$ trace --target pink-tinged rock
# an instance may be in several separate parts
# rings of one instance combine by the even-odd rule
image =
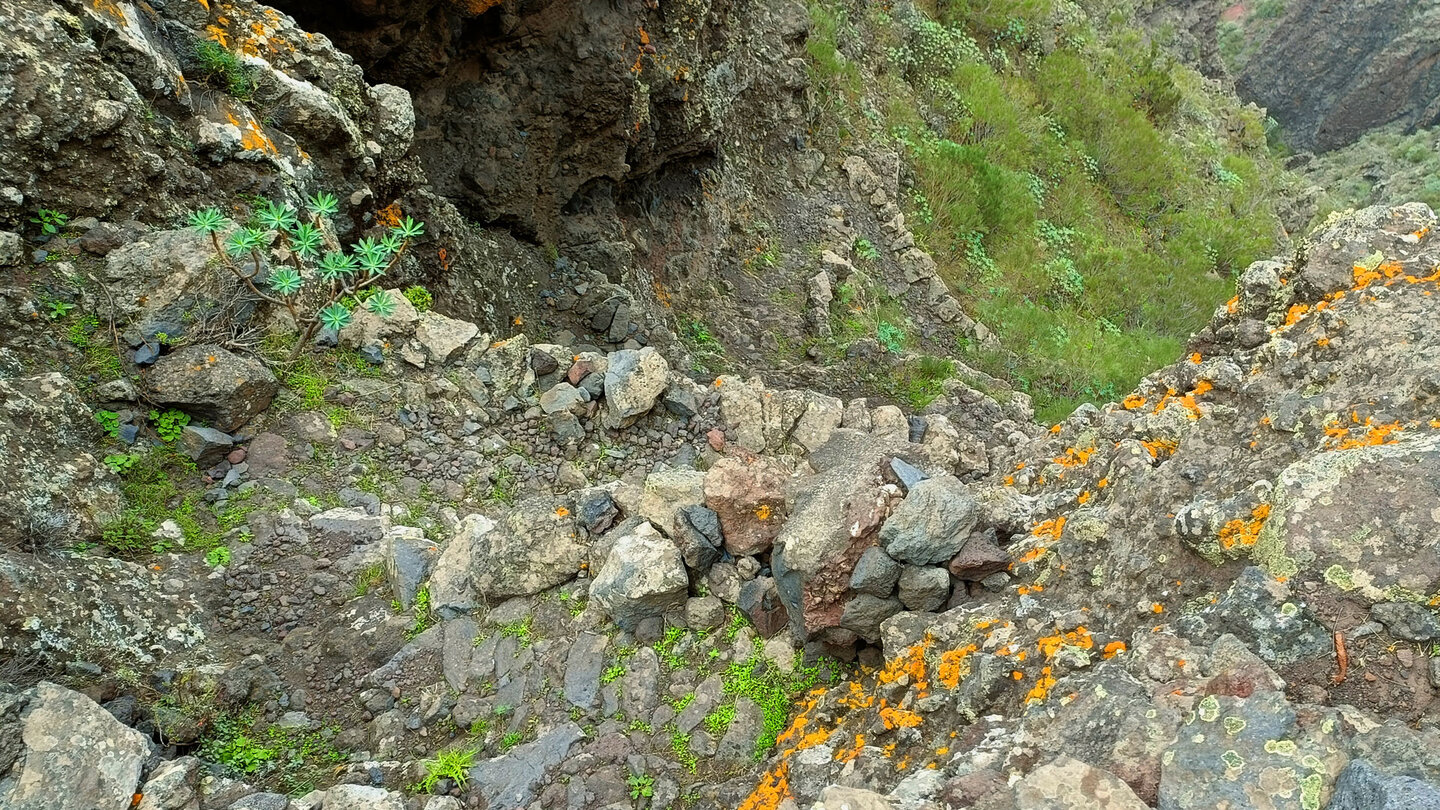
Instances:
[[[704,482],[705,505],[719,515],[725,548],[734,555],[759,554],[769,549],[784,523],[787,515],[785,500],[785,471],[773,460],[762,458],[746,461],[734,458],[725,458],[716,463],[706,474]]]
[[[726,440],[724,432],[718,428],[713,428],[706,433],[707,440],[711,448],[717,452],[723,452],[726,445]]]
[[[227,455],[226,459],[231,465],[242,463],[244,462],[247,454],[246,450],[243,448],[238,448],[233,450]]]

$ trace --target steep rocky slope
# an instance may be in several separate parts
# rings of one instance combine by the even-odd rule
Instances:
[[[996,335],[968,316],[906,220],[911,166],[883,137],[814,143],[835,124],[807,63],[815,21],[799,3],[294,3],[285,13],[244,1],[23,0],[0,11],[0,433],[0,807],[171,810],[431,810],[523,808],[1335,808],[1440,806],[1435,724],[1439,675],[1435,530],[1437,217],[1423,203],[1334,216],[1287,255],[1249,265],[1181,356],[1114,403],[1083,406],[1050,429],[1037,423],[1030,398],[960,363],[933,377],[917,412],[873,395],[902,368],[878,331],[841,349],[821,340],[862,280],[938,351],[961,340],[994,351]],[[303,262],[299,223],[250,234],[274,244],[227,251],[244,227],[325,189],[339,197],[315,238],[370,249],[391,237],[389,289],[303,343],[275,285],[340,271]],[[1012,33],[986,60],[1043,60],[1056,43]],[[937,30],[910,16],[904,47],[922,51]],[[1204,142],[1207,107],[1186,106],[1184,130]],[[873,86],[889,68],[874,58],[855,71]],[[250,269],[272,273],[268,294],[246,280]]]
[[[389,332],[411,360],[388,360],[383,377],[336,379],[326,415],[283,404],[256,418],[240,452],[222,435],[184,436],[185,451],[215,459],[205,499],[232,521],[217,568],[175,548],[148,567],[63,554],[41,558],[7,553],[8,667],[26,659],[90,694],[87,699],[50,683],[7,694],[12,766],[3,787],[10,807],[53,807],[51,784],[68,785],[64,806],[121,806],[136,789],[155,807],[285,806],[282,792],[346,783],[293,801],[293,806],[453,807],[434,788],[487,807],[624,807],[632,789],[661,805],[942,807],[1159,806],[1349,807],[1366,794],[1433,797],[1431,648],[1440,626],[1432,611],[1433,394],[1434,214],[1419,206],[1369,210],[1316,234],[1296,260],[1255,264],[1185,357],[1116,405],[1083,409],[1049,432],[974,391],[957,386],[920,416],[724,376],[703,387],[672,373],[653,349],[612,352],[491,338],[430,313],[400,313]],[[114,750],[99,783],[72,784],[59,765],[82,755],[54,737],[54,724],[82,724]],[[62,399],[28,409],[51,420],[84,418],[84,406]],[[109,474],[57,494],[84,512]],[[461,750],[464,768],[426,783],[443,750]],[[65,610],[67,602],[116,606],[108,617]]]

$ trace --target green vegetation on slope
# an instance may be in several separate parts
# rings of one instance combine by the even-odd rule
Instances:
[[[913,179],[906,220],[939,264],[942,275],[971,312],[999,336],[1005,351],[984,353],[961,346],[966,362],[1011,380],[1033,396],[1040,419],[1059,419],[1081,401],[1112,399],[1179,353],[1182,341],[1230,294],[1232,276],[1252,261],[1273,254],[1279,232],[1270,193],[1279,171],[1268,156],[1262,116],[1209,88],[1202,76],[1174,61],[1104,8],[1091,9],[1100,24],[1067,0],[940,0],[927,16],[899,6],[812,0],[811,69],[823,106],[816,139],[841,146],[872,140],[888,141],[905,153]],[[864,54],[849,43],[868,43]]]

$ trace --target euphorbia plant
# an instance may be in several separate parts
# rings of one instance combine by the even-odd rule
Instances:
[[[287,309],[300,334],[288,360],[294,360],[322,326],[338,331],[350,323],[353,311],[342,301],[374,284],[395,266],[413,240],[424,234],[424,225],[407,216],[382,236],[362,238],[346,253],[335,239],[327,219],[339,210],[335,196],[321,192],[307,198],[304,216],[286,204],[263,200],[255,214],[252,225],[238,229],[222,242],[219,235],[225,226],[225,218],[216,207],[197,211],[188,218],[191,228],[209,235],[220,263],[248,287],[257,298]],[[364,306],[381,317],[389,317],[397,305],[383,289],[366,298]],[[272,260],[267,278],[256,281],[265,258]],[[249,258],[249,267],[235,262]]]

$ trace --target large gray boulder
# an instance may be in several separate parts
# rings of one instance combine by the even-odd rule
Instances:
[[[88,697],[49,682],[42,682],[28,691],[0,696],[0,741],[0,756],[13,749],[15,758],[7,776],[0,778],[0,806],[10,810],[127,810],[131,805],[149,749],[145,736],[121,723]]]
[[[646,618],[662,616],[668,612],[683,609],[689,582],[679,549],[646,520],[616,541],[590,588],[591,599],[623,628],[632,629]]]
[[[669,384],[669,367],[664,358],[652,346],[637,350],[622,350],[610,354],[604,377],[604,393],[606,401],[606,424],[617,428],[630,419],[650,410]]]
[[[975,499],[964,485],[951,475],[921,481],[913,487],[904,501],[886,521],[879,534],[882,547],[893,559],[919,565],[930,565],[947,562],[961,550],[979,518],[979,508]]]
[[[565,582],[577,575],[590,547],[577,528],[569,506],[544,497],[522,501],[496,523],[493,530],[485,531],[483,522],[467,519],[451,542],[471,546],[468,569],[476,592],[480,597],[500,599],[535,594]]]
[[[145,376],[147,396],[159,406],[178,408],[225,432],[233,432],[268,407],[279,389],[275,376],[258,360],[236,355],[217,345],[203,344],[183,348],[158,360]]]
[[[97,458],[105,453],[97,446],[102,436],[75,386],[61,374],[51,374],[0,381],[0,492],[0,543],[14,544],[26,549],[43,548],[97,536],[102,525],[121,511],[122,503],[117,480]]]

